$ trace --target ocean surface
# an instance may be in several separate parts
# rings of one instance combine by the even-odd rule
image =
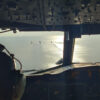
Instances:
[[[18,32],[15,34],[11,33],[13,32],[7,32],[9,33],[0,34],[0,43],[6,46],[6,47],[11,53],[15,54],[15,57],[19,59],[21,62],[23,66],[23,70],[29,70],[33,69],[38,70],[46,69],[57,66],[57,62],[61,59],[63,58],[63,37],[64,33],[62,32]],[[73,62],[85,63],[90,62],[94,63],[96,62],[100,62],[100,35],[93,35],[89,36],[82,36],[82,38],[80,38],[76,39],[75,44],[76,44],[75,46],[74,53]],[[19,64],[17,62],[16,66],[17,65],[16,67],[19,68]]]

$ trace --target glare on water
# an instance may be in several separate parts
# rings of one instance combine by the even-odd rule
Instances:
[[[13,33],[5,34],[1,34],[0,41],[0,43],[4,44],[12,54],[13,52],[17,58],[21,61],[23,65],[23,69],[45,69],[56,66],[56,62],[61,59],[63,54],[62,55],[63,47],[63,32],[35,32],[37,33],[31,32],[20,32],[19,34],[19,32],[16,34],[11,34]]]
[[[9,33],[1,34],[0,35],[0,43],[4,44],[11,53],[14,53],[17,58],[21,61],[23,65],[23,69],[41,69],[45,69],[56,66],[58,65],[56,64],[59,60],[63,58],[63,42],[64,36],[63,32],[28,32],[19,32],[16,34],[11,33],[13,32],[7,32]],[[74,52],[73,62],[100,62],[100,47],[98,43],[100,43],[100,36],[98,35],[96,36],[82,36],[82,38],[76,39],[75,43],[75,47]]]
[[[81,38],[77,39],[76,38],[76,43],[74,51],[74,55],[73,62],[80,62],[84,63],[87,62],[85,63],[90,62],[95,63],[96,62],[100,62],[100,44],[99,46],[100,40],[100,35],[91,35],[89,36],[82,36]]]

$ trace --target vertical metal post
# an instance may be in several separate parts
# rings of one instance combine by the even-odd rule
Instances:
[[[75,37],[74,39],[69,32],[64,32],[64,43],[63,56],[63,66],[66,66],[72,64],[73,54],[75,41]]]

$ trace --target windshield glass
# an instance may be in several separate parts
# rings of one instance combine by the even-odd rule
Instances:
[[[90,63],[88,62],[93,63],[100,62],[100,44],[99,46],[100,40],[100,35],[84,35],[80,38],[76,39],[75,43],[76,41],[76,43],[74,51],[74,55],[73,62],[86,63]]]
[[[29,70],[35,71],[42,70],[54,67],[60,64],[62,64],[63,52],[63,46],[64,32],[55,31],[47,32],[49,31],[35,32],[28,32],[30,31],[24,32],[19,32],[18,30],[16,34],[15,34],[11,31],[9,32],[8,32],[0,34],[0,43],[4,45],[11,53],[15,54],[15,57],[19,59],[23,66],[23,70],[25,71]],[[96,35],[86,36],[85,35],[81,37],[83,38],[79,38],[75,40],[75,46],[74,50],[73,63],[86,63],[93,62],[91,63],[100,62],[99,52],[100,48],[99,44],[100,42],[100,35]],[[17,63],[16,62],[16,67],[19,68],[19,64]]]
[[[0,35],[0,43],[4,45],[5,45],[5,46],[11,53],[15,54],[15,57],[19,59],[21,62],[23,66],[23,70],[29,70],[33,69],[37,70],[46,69],[53,67],[55,67],[56,66],[58,61],[62,58],[63,54],[63,32],[19,32],[18,30],[16,34],[15,34],[12,32],[8,32],[1,34]],[[19,66],[18,63],[17,66]]]

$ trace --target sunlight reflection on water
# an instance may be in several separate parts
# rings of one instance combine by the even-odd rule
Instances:
[[[8,34],[10,35],[4,34],[6,35],[1,34],[0,41],[0,43],[4,44],[9,50],[12,54],[13,52],[17,58],[21,61],[23,65],[23,69],[27,70],[28,69],[45,69],[53,67],[57,65],[56,62],[58,62],[62,57],[63,59],[63,32],[59,33],[60,32],[52,33],[54,32],[48,33],[50,32],[38,33],[34,34],[31,32],[32,34],[23,33],[19,34],[20,33],[13,35],[15,34]],[[96,35],[98,36],[82,36],[82,38],[76,39],[76,43],[74,51],[74,55],[73,62],[100,62],[100,55],[99,50],[100,52],[100,46],[97,44],[100,43],[100,35]]]
[[[30,35],[24,34],[26,35],[22,34],[18,34],[12,35],[14,34],[8,35],[1,35],[0,39],[0,43],[4,44],[12,54],[13,52],[17,58],[21,61],[23,65],[23,69],[25,70],[30,69],[37,69],[37,70],[50,68],[51,67],[57,66],[56,62],[60,59],[61,59],[63,54],[62,50],[63,46],[63,33],[60,33],[58,36],[56,32],[54,35],[49,33],[48,34],[44,33],[45,34],[38,33],[36,34],[28,34]]]
[[[90,62],[95,63],[96,62],[100,62],[100,44],[99,46],[100,40],[100,35],[93,35],[89,36],[82,36],[82,38],[76,39],[76,43],[74,53],[74,57],[73,62],[80,62],[84,63],[87,62],[85,63]]]

